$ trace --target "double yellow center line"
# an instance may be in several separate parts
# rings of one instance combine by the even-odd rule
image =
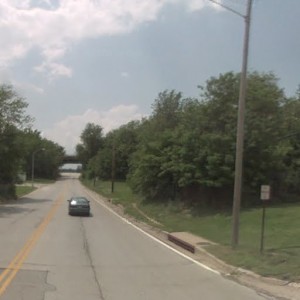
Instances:
[[[63,195],[60,195],[55,201],[50,210],[41,223],[32,234],[25,244],[19,252],[13,259],[8,266],[0,275],[0,297],[5,291],[19,271],[23,264],[25,260],[29,254],[51,220],[64,199]]]

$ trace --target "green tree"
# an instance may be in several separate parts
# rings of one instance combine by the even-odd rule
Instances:
[[[165,91],[159,94],[152,107],[153,112],[149,119],[144,121],[139,129],[138,142],[139,142],[137,150],[133,155],[130,162],[130,173],[128,177],[131,185],[134,190],[148,199],[161,199],[165,201],[176,198],[177,189],[178,185],[176,175],[174,171],[172,162],[176,163],[175,157],[170,156],[173,144],[173,135],[179,123],[183,100],[181,94],[173,91]]]
[[[246,184],[253,187],[258,191],[261,184],[271,183],[273,174],[277,173],[281,169],[278,163],[281,159],[277,150],[278,140],[285,134],[283,128],[283,120],[281,110],[283,104],[285,100],[285,96],[283,90],[278,87],[278,80],[273,73],[261,73],[254,72],[249,75],[246,118],[245,147],[245,178]]]
[[[275,179],[276,175],[280,170],[281,153],[277,150],[278,138],[283,135],[281,108],[284,102],[285,96],[283,90],[278,87],[278,80],[273,73],[263,73],[253,72],[248,74],[248,85],[246,103],[245,130],[244,161],[244,190],[248,191],[250,190],[258,192],[260,184],[269,184]],[[210,170],[207,177],[215,183],[219,182],[219,187],[227,185],[229,189],[233,183],[235,152],[236,120],[237,116],[237,107],[239,75],[231,72],[219,76],[218,78],[211,78],[203,90],[202,100],[206,102],[205,114],[208,126],[206,131],[202,136],[205,140],[210,145],[207,149],[207,160],[205,163],[206,169]]]
[[[192,196],[193,201],[207,201],[211,204],[219,205],[223,202],[232,201],[234,171],[237,110],[240,74],[230,72],[209,79],[201,90],[200,100],[188,99],[183,99],[181,94],[173,91],[160,93],[153,106],[153,113],[142,125],[139,131],[139,141],[137,149],[131,161],[130,180],[132,187],[147,198],[162,198],[166,200],[178,197],[182,199]],[[271,73],[265,73],[251,72],[248,77],[248,83],[245,144],[244,180],[245,186],[254,191],[258,191],[260,184],[274,180],[274,174],[278,174],[282,167],[282,154],[278,148],[276,141],[284,132],[283,127],[282,108],[285,98],[283,90],[278,87],[278,79]]]
[[[138,143],[137,138],[140,121],[132,121],[108,133],[103,139],[103,145],[94,157],[88,162],[89,177],[95,176],[106,180],[111,179],[112,173],[112,166],[113,152],[114,150],[115,170],[115,179],[120,180],[125,180],[129,171],[129,162],[133,153],[135,152]]]
[[[77,145],[77,153],[92,177],[97,176],[104,179],[111,178],[113,149],[115,149],[116,179],[127,179],[134,191],[140,194],[146,199],[164,201],[179,199],[195,204],[204,203],[208,205],[222,206],[232,202],[234,174],[236,131],[240,74],[231,72],[207,79],[206,85],[200,87],[201,93],[199,99],[184,99],[182,94],[173,90],[160,92],[152,106],[152,114],[140,122],[131,122],[109,133],[103,138],[101,126],[89,124],[81,135],[82,144]],[[277,195],[284,191],[298,192],[300,184],[300,133],[300,122],[298,116],[300,112],[300,88],[294,98],[287,99],[283,90],[279,87],[277,77],[272,73],[250,72],[248,76],[248,86],[246,104],[244,157],[244,191],[249,194],[256,193],[255,201],[258,197],[260,184],[272,184]]]
[[[50,179],[56,179],[59,175],[59,168],[62,164],[65,153],[63,147],[54,142],[47,139],[41,137],[41,134],[38,130],[27,129],[20,132],[19,137],[20,143],[22,146],[22,162],[21,169],[26,171],[27,178],[31,178],[32,170],[32,165],[33,153],[36,152],[35,158],[35,177],[38,177]],[[37,151],[43,149],[45,151]]]
[[[94,157],[103,145],[103,130],[101,126],[96,124],[88,123],[82,133],[80,137],[81,141],[81,143],[76,146],[76,153],[82,164],[83,169],[85,170],[90,159]]]
[[[42,149],[46,150],[39,152],[39,156],[36,156],[35,171],[35,176],[38,177],[52,179],[57,179],[59,176],[59,168],[63,163],[63,159],[65,155],[65,151],[63,147],[52,141],[42,138],[41,143]]]
[[[135,152],[137,148],[139,127],[140,127],[140,121],[133,121],[128,123],[109,133],[106,138],[108,145],[110,149],[114,149],[115,153],[114,158],[115,156],[115,173],[116,179],[121,180],[125,180],[128,174],[129,170],[129,162],[133,153]]]
[[[287,99],[281,109],[283,118],[283,126],[284,132],[278,140],[277,144],[278,144],[277,148],[283,158],[282,163],[283,165],[281,173],[277,175],[277,182],[276,187],[279,192],[284,193],[300,193],[300,121],[299,117],[300,111],[300,86],[295,96],[289,99]]]
[[[198,160],[201,164],[202,175],[201,184],[205,187],[213,187],[217,188],[226,187],[231,188],[233,183],[234,169],[235,143],[238,93],[239,80],[239,76],[232,72],[221,74],[218,78],[213,77],[208,80],[205,87],[200,87],[202,93],[201,100],[204,104],[202,109],[200,130],[200,152],[198,156]]]
[[[16,128],[23,129],[31,126],[33,120],[30,116],[26,114],[26,109],[28,105],[25,100],[25,99],[18,95],[18,94],[11,85],[0,85],[0,134],[2,134],[7,126],[15,126]]]
[[[161,128],[166,129],[171,129],[175,128],[178,124],[180,114],[181,110],[182,100],[182,93],[172,90],[170,91],[166,90],[161,92],[155,100],[152,106],[153,111],[150,119],[153,119],[155,125],[158,130]]]
[[[15,196],[14,183],[18,171],[22,162],[22,146],[19,139],[18,139],[20,131],[25,128],[31,126],[32,118],[26,114],[26,109],[28,105],[23,98],[19,96],[12,86],[8,85],[0,85],[0,168],[1,172],[0,177],[0,197],[4,197],[6,198]]]

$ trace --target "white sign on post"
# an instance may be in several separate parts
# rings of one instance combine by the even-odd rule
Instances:
[[[271,188],[269,185],[262,185],[261,188],[261,192],[260,196],[261,200],[270,200],[270,196]]]

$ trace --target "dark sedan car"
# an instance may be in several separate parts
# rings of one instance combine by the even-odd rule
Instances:
[[[89,216],[90,214],[90,205],[89,200],[88,200],[84,197],[73,197],[67,201],[69,201],[69,204],[68,209],[69,215],[74,215],[76,214],[81,215],[85,215]]]

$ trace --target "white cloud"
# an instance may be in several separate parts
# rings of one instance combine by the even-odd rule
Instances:
[[[35,67],[34,70],[38,72],[45,73],[47,73],[50,80],[50,81],[58,77],[72,77],[72,69],[62,64],[57,63],[53,62],[45,62],[40,65]]]
[[[12,72],[8,69],[4,68],[0,68],[0,82],[3,83],[7,83],[5,84],[11,83],[12,79]]]
[[[44,94],[44,89],[40,87],[30,83],[26,82],[19,82],[13,81],[12,83],[13,87],[14,85],[19,92],[20,90],[23,95],[23,93],[27,94],[29,92],[31,93]]]
[[[208,0],[202,1],[204,0],[191,0],[190,2],[189,0],[188,6],[189,10],[193,11],[202,9],[203,8],[208,5]]]
[[[128,78],[129,77],[129,73],[125,71],[121,72],[121,77],[126,78]]]
[[[71,154],[75,152],[75,148],[78,143],[80,143],[80,136],[85,127],[87,123],[92,123],[100,125],[103,129],[105,133],[117,128],[133,120],[140,120],[143,116],[139,111],[137,105],[131,105],[127,106],[123,105],[118,106],[114,107],[107,111],[96,111],[90,108],[81,115],[75,115],[66,117],[65,119],[55,124],[54,124],[53,128],[44,131],[43,133],[45,138],[49,139],[54,141],[65,148],[67,153]]]
[[[49,48],[47,48],[42,51],[42,55],[48,59],[50,61],[56,60],[62,58],[64,55],[66,51],[65,47],[62,44],[61,46],[57,45],[58,46],[53,46]]]
[[[20,94],[24,94],[23,93],[27,94],[27,92],[33,93],[42,94],[44,93],[44,89],[34,84],[27,82],[23,82],[17,81],[13,79],[13,75],[9,70],[5,69],[0,69],[0,82],[5,84],[9,84],[15,87]]]
[[[145,22],[154,21],[165,4],[184,4],[189,10],[201,9],[209,1],[203,0],[93,0],[1,0],[0,5],[0,28],[1,44],[6,46],[0,48],[0,65],[7,67],[18,59],[22,58],[32,49],[38,48],[47,66],[43,68],[39,67],[35,70],[43,70],[51,73],[51,77],[58,76],[70,76],[71,72],[65,68],[57,67],[64,65],[61,61],[69,48],[75,43],[83,39],[94,38],[99,36],[121,34],[131,31],[140,24]]]

